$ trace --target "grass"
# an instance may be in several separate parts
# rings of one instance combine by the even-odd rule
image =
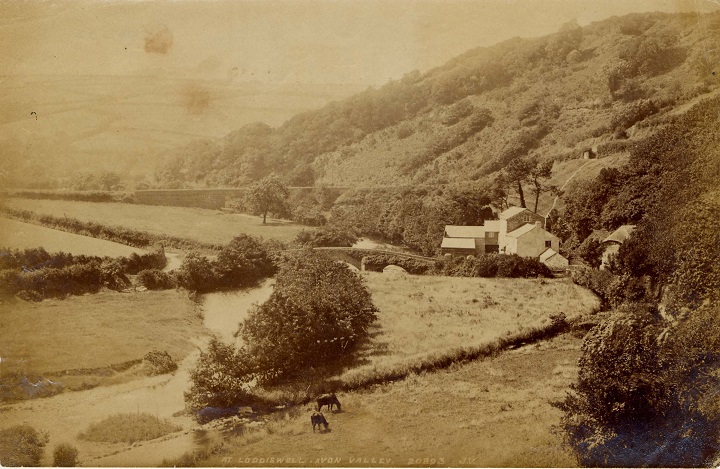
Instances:
[[[194,349],[193,338],[205,332],[194,304],[175,290],[126,294],[107,291],[96,294],[69,298],[62,300],[46,300],[39,303],[29,303],[19,300],[5,300],[0,305],[0,354],[3,371],[30,370],[45,373],[65,370],[92,369],[139,359],[152,350],[166,351],[178,361]]]
[[[432,368],[433,364],[468,355],[483,354],[482,349],[516,336],[529,335],[551,325],[550,316],[563,312],[569,319],[591,312],[598,306],[598,301],[592,293],[564,279],[543,280],[531,279],[492,279],[427,276],[399,276],[368,272],[364,276],[379,312],[379,320],[371,334],[371,342],[360,352],[359,365],[341,374],[340,380],[347,384],[373,380],[373,376],[423,366]]]
[[[42,246],[49,252],[66,252],[75,255],[102,256],[116,257],[127,256],[133,253],[144,254],[148,251],[108,241],[75,234],[0,217],[0,246],[11,249],[26,249]]]
[[[195,208],[156,206],[116,203],[95,203],[57,200],[12,199],[3,201],[8,208],[27,210],[43,215],[65,216],[85,222],[94,222],[110,226],[119,226],[162,236],[172,236],[190,239],[210,244],[226,244],[241,233],[259,237],[287,242],[294,240],[297,234],[306,227],[285,221],[268,219],[268,224],[263,225],[260,217],[238,214],[231,214],[219,211]]]
[[[150,440],[181,430],[181,426],[173,424],[165,419],[160,419],[154,415],[143,413],[121,413],[112,415],[101,421],[91,425],[86,431],[79,434],[78,439],[96,442],[119,443],[131,443]]]
[[[432,373],[411,374],[407,379],[377,385],[368,389],[337,394],[344,408],[342,413],[324,412],[330,424],[330,433],[312,433],[309,416],[313,409],[310,405],[295,407],[276,414],[260,429],[229,438],[217,454],[194,462],[199,466],[238,465],[279,465],[253,458],[295,458],[308,466],[359,466],[542,467],[572,467],[578,463],[552,430],[559,422],[562,413],[549,403],[562,399],[568,386],[576,379],[581,340],[568,333],[551,340],[518,349],[489,359],[458,365]]]

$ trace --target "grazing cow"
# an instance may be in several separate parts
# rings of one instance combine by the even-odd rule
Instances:
[[[327,405],[329,410],[332,411],[334,405],[336,405],[338,410],[341,411],[341,405],[334,393],[330,394],[323,394],[317,398],[317,410],[320,411],[323,406]]]
[[[319,429],[320,425],[324,425],[324,429],[327,430],[329,425],[323,414],[319,412],[314,412],[311,416],[311,425],[312,423],[313,432],[315,432],[316,425]]]

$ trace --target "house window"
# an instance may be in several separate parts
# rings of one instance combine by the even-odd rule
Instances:
[[[545,243],[545,247],[547,248],[551,248],[552,246],[552,241],[550,240],[546,240]]]
[[[496,242],[497,242],[499,234],[499,232],[493,232],[487,231],[486,233],[485,231],[485,236],[486,242],[495,240],[495,242],[490,244],[497,244]]]

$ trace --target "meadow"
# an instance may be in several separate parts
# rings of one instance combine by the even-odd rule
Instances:
[[[596,310],[600,304],[595,295],[565,279],[497,279],[399,275],[365,272],[363,276],[379,311],[377,323],[373,326],[370,343],[361,350],[355,366],[341,374],[340,381],[349,384],[367,382],[392,370],[402,372],[416,366],[439,361],[444,357],[458,356],[486,345],[496,343],[506,337],[551,326],[551,317],[563,313],[569,320]]]
[[[5,205],[11,209],[28,210],[41,215],[67,216],[85,222],[94,222],[109,226],[119,226],[162,236],[167,235],[190,239],[210,244],[226,244],[239,234],[243,233],[253,236],[287,242],[294,240],[297,234],[307,227],[282,220],[268,219],[268,223],[263,226],[261,217],[196,208],[157,206],[117,203],[92,203],[71,201],[18,199],[12,198],[4,201]]]
[[[170,290],[161,292],[123,293],[104,291],[92,295],[72,296],[62,300],[45,300],[36,304],[14,299],[4,300],[0,305],[0,354],[4,371],[29,370],[40,373],[49,373],[69,370],[101,368],[143,358],[145,354],[155,349],[167,352],[178,362],[195,348],[194,341],[206,333],[195,305],[179,292]]]
[[[303,466],[401,466],[498,467],[575,467],[578,463],[553,431],[553,426],[558,424],[562,413],[550,404],[561,399],[576,376],[581,340],[567,333],[548,341],[543,341],[484,360],[454,366],[446,370],[411,375],[406,379],[377,385],[367,389],[337,394],[342,404],[342,412],[323,412],[330,425],[327,433],[313,433],[310,424],[311,405],[294,407],[276,414],[262,427],[227,438],[222,449],[212,455],[192,461],[192,457],[182,458],[201,467],[222,466],[284,466],[276,458],[293,458]]]
[[[0,217],[0,247],[11,249],[25,249],[43,246],[47,252],[64,252],[76,255],[126,257],[133,253],[142,254],[148,253],[144,250],[105,240],[97,239],[9,219]]]

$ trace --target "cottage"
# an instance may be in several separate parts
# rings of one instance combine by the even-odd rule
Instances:
[[[461,255],[489,253],[504,253],[536,258],[549,249],[553,249],[557,254],[560,242],[559,238],[543,229],[544,218],[526,208],[512,207],[500,213],[498,220],[486,220],[483,226],[467,226],[447,225],[445,229],[444,238],[441,245],[441,251],[445,254],[454,254]]]
[[[635,225],[622,225],[605,238],[602,242],[604,247],[602,259],[602,263],[599,269],[604,269],[608,267],[611,257],[617,254],[621,245],[629,238],[636,227]]]

